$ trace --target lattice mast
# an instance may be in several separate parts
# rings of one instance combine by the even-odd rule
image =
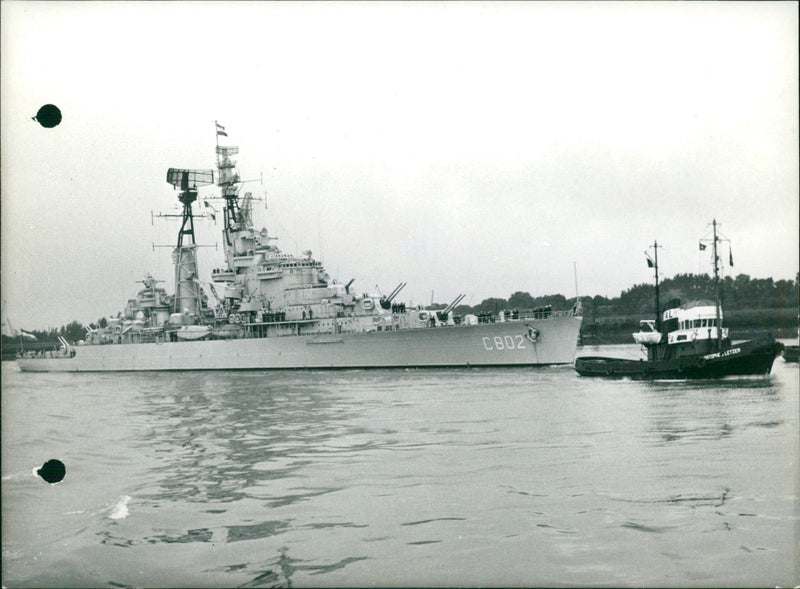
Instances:
[[[178,312],[199,317],[202,305],[201,300],[202,296],[198,279],[196,252],[197,247],[194,230],[194,216],[192,212],[192,205],[197,200],[198,188],[203,185],[214,184],[214,170],[191,170],[170,168],[167,173],[167,182],[180,189],[178,198],[183,206],[181,226],[178,233],[177,244],[173,252],[173,261],[175,268],[175,292],[173,312]]]
[[[717,224],[716,219],[713,219],[713,246],[714,268],[715,300],[717,334],[717,349],[721,349],[721,337],[722,332],[721,327],[721,298],[719,274],[719,258],[717,245],[719,240],[717,234]]]
[[[225,237],[225,250],[235,245],[231,234],[244,228],[248,220],[246,212],[240,206],[238,195],[240,178],[236,168],[236,161],[230,158],[239,153],[239,148],[235,146],[224,146],[219,144],[219,137],[228,137],[224,127],[215,121],[216,133],[216,152],[218,175],[218,185],[220,189],[221,195],[225,202],[224,209],[224,226],[223,233]]]

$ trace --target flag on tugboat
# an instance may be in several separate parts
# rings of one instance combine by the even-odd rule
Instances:
[[[225,127],[215,122],[218,137],[219,135],[227,137],[227,133],[225,131]]]
[[[649,268],[653,268],[654,267],[654,263],[653,262],[649,256],[647,256],[647,263]]]
[[[732,251],[729,247],[729,264],[732,268],[734,265],[734,264],[732,256]]]

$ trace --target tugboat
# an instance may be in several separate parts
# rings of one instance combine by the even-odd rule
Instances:
[[[103,371],[388,368],[425,367],[532,366],[573,363],[582,317],[579,300],[571,310],[538,309],[505,311],[491,315],[457,315],[454,310],[465,295],[458,295],[444,310],[410,306],[395,299],[407,283],[401,282],[390,294],[356,292],[352,279],[344,285],[332,279],[310,250],[298,256],[280,250],[266,228],[257,229],[253,226],[251,193],[239,194],[242,185],[234,158],[239,153],[236,146],[220,144],[220,137],[229,137],[225,127],[216,123],[216,169],[168,169],[166,180],[177,192],[183,213],[176,215],[182,223],[173,250],[175,294],[157,285],[161,280],[147,274],[137,295],[127,301],[124,310],[88,330],[84,339],[74,344],[63,340],[61,349],[43,353],[27,353],[16,361],[22,371],[96,372]],[[216,184],[219,194],[202,197],[205,207],[219,213],[209,202],[222,204],[224,266],[211,271],[210,282],[201,282],[197,260],[199,244],[195,242],[194,219],[202,216],[192,211],[200,190]],[[207,291],[217,300],[210,302]]]
[[[713,220],[713,238],[700,240],[700,250],[705,249],[707,240],[713,243],[714,277],[716,302],[694,301],[682,306],[679,298],[670,300],[661,312],[659,301],[658,262],[658,243],[654,242],[654,259],[648,255],[648,265],[655,268],[656,319],[640,321],[640,331],[632,334],[635,341],[645,348],[648,359],[634,360],[604,357],[577,357],[573,367],[582,376],[643,379],[711,379],[734,375],[758,375],[769,374],[775,359],[784,348],[771,334],[751,341],[732,344],[728,329],[722,326],[723,315],[720,302],[720,291],[718,245],[721,240],[717,232],[717,221]]]

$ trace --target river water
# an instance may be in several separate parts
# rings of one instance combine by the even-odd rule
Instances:
[[[703,382],[642,382],[580,378],[571,368],[71,374],[22,374],[10,362],[2,365],[2,581],[8,587],[168,586],[173,587],[437,586],[797,586],[800,582],[798,367],[777,359],[771,376]],[[33,472],[51,457],[66,463],[66,477],[58,484],[48,484]],[[636,353],[635,346],[581,348],[583,355]]]

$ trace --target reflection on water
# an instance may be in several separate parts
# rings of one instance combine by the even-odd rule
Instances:
[[[342,433],[341,422],[347,418],[346,407],[336,395],[310,387],[298,385],[286,377],[270,383],[270,374],[237,374],[234,378],[200,374],[188,379],[174,379],[166,389],[160,386],[146,392],[141,413],[149,417],[151,424],[139,442],[140,449],[153,451],[159,464],[151,473],[159,484],[154,488],[148,486],[140,496],[155,501],[179,501],[224,503],[242,500],[248,497],[271,498],[273,506],[301,501],[335,489],[319,489],[275,497],[266,485],[273,480],[290,480],[296,471],[309,463],[308,456],[324,450],[326,443]]]
[[[359,408],[334,390],[342,377],[311,373],[240,373],[233,374],[199,373],[184,379],[173,379],[166,383],[156,376],[154,386],[145,387],[140,415],[149,424],[136,443],[138,451],[153,453],[154,465],[136,492],[137,500],[155,512],[172,506],[185,512],[188,504],[200,504],[218,526],[184,530],[179,529],[185,517],[167,518],[165,532],[127,540],[128,544],[205,542],[247,546],[300,529],[319,530],[368,527],[348,520],[300,522],[294,514],[297,507],[341,490],[341,486],[315,484],[307,472],[321,461],[347,462],[363,453],[379,449],[384,443],[361,439],[370,429],[350,423]],[[253,577],[240,586],[291,586],[291,575],[298,570],[312,576],[333,572],[368,557],[351,555],[324,565],[289,556],[289,547],[281,546],[277,557],[261,562],[244,562],[214,566],[207,570]]]

